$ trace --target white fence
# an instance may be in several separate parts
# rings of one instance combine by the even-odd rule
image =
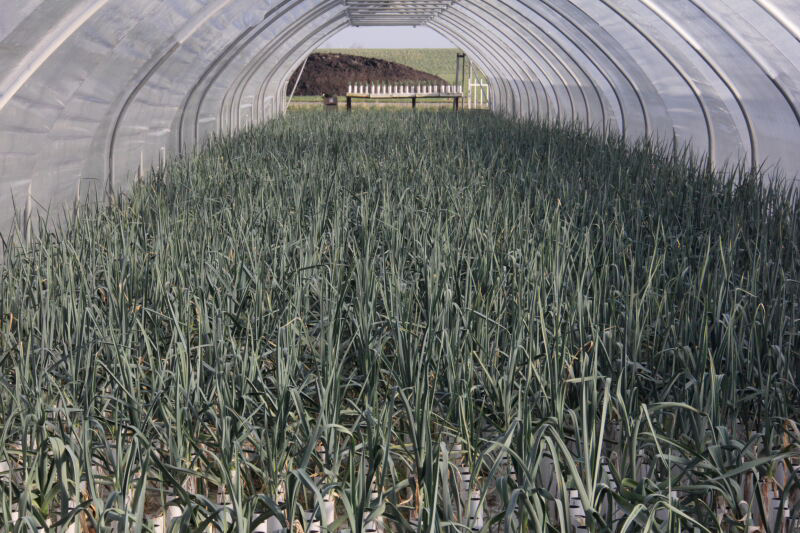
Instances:
[[[442,84],[392,84],[381,82],[378,83],[360,84],[349,84],[347,94],[355,96],[386,97],[402,97],[441,95],[454,96],[463,94],[458,86]]]

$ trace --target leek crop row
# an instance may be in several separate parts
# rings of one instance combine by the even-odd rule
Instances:
[[[0,271],[0,523],[17,531],[188,531],[315,530],[457,532],[464,531],[788,531],[798,518],[800,323],[800,218],[796,193],[739,168],[714,173],[685,153],[560,126],[516,121],[486,113],[356,112],[347,115],[300,112],[212,143],[195,155],[172,161],[111,205],[83,205],[59,224],[43,216],[31,238],[7,247]]]

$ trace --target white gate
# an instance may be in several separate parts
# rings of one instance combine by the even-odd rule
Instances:
[[[470,80],[468,85],[467,106],[468,109],[473,109],[488,108],[489,102],[489,84],[483,80]]]
[[[465,104],[467,109],[480,109],[489,107],[489,84],[478,72],[474,72],[471,60],[469,66],[469,76],[466,85],[467,92]]]

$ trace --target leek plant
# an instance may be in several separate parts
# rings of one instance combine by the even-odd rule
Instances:
[[[712,170],[689,153],[647,142],[630,147],[623,139],[570,126],[518,121],[486,113],[358,111],[345,115],[304,111],[209,143],[195,154],[172,160],[110,205],[83,204],[68,216],[45,215],[27,240],[7,235],[0,273],[0,524],[7,531],[310,531],[463,532],[786,531],[800,518],[800,432],[796,426],[800,397],[800,206],[793,188],[741,167]]]

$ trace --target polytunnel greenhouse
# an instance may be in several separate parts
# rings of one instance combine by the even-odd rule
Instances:
[[[0,530],[18,532],[260,531],[265,532],[800,532],[800,264],[800,8],[788,0],[0,0]],[[352,26],[425,26],[451,41],[488,77],[490,110],[288,110],[289,78],[328,37]]]

